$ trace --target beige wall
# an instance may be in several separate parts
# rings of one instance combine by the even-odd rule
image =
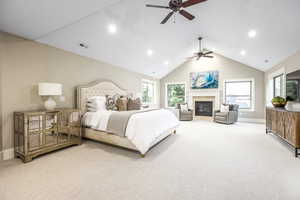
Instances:
[[[1,88],[2,84],[2,69],[3,55],[2,57],[3,53],[3,45],[1,45],[1,41],[0,43],[0,160],[2,160],[2,86]],[[3,37],[0,33],[0,41],[2,40],[2,36]]]
[[[0,98],[0,103],[2,103],[2,139],[3,149],[8,149],[13,147],[13,111],[36,109],[43,108],[43,102],[37,93],[37,84],[40,82],[55,82],[63,84],[63,95],[67,98],[64,103],[57,102],[59,107],[74,107],[74,92],[76,85],[83,84],[100,79],[106,79],[111,80],[130,92],[136,93],[141,91],[141,79],[150,79],[149,77],[91,59],[73,54],[65,51],[3,33],[0,32],[0,46],[3,46],[2,71],[1,84],[2,98]],[[156,80],[158,88],[157,94],[159,100],[159,81]]]
[[[289,73],[300,69],[300,50],[293,55],[289,57],[283,61],[276,65],[270,69],[265,72],[266,77],[271,74],[282,68],[284,68],[284,71],[287,73]]]
[[[161,80],[161,105],[165,107],[165,84],[169,82],[185,82],[187,85],[187,91],[188,95],[191,91],[189,88],[189,76],[190,72],[196,72],[216,70],[219,71],[219,88],[218,92],[220,95],[220,100],[221,102],[223,97],[222,95],[223,85],[223,81],[227,79],[238,79],[255,78],[255,112],[247,112],[241,113],[240,117],[247,118],[256,118],[260,119],[264,118],[264,72],[255,69],[248,66],[232,60],[217,54],[215,54],[213,59],[201,59],[198,61],[194,60],[186,62],[162,79]]]
[[[265,77],[265,83],[266,97],[265,97],[267,105],[270,105],[270,102],[273,96],[273,80],[272,82],[273,77],[278,75],[280,74],[284,74],[290,73],[295,71],[300,70],[300,50],[293,55],[284,60],[267,71],[266,70]],[[284,94],[285,92],[285,81],[284,83]]]

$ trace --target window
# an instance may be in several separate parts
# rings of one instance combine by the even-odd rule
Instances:
[[[147,105],[151,104],[155,104],[155,93],[156,89],[155,87],[155,83],[154,81],[146,80],[142,80],[142,104],[147,104]]]
[[[274,85],[273,96],[274,97],[279,96],[283,97],[283,74],[282,74],[280,75],[279,75],[273,78]]]
[[[226,104],[238,104],[240,109],[254,110],[253,94],[254,82],[253,80],[239,80],[237,81],[225,81],[224,87],[225,95],[224,94]]]
[[[167,83],[166,86],[166,101],[167,107],[176,107],[177,104],[184,103],[186,102],[186,94],[185,87],[186,89],[185,83]]]

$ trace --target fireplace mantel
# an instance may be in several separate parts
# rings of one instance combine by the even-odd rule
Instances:
[[[216,89],[203,89],[201,90],[193,90],[189,92],[188,99],[188,104],[192,109],[194,106],[194,100],[199,97],[214,97],[214,109],[219,109],[220,105],[220,96],[221,98],[220,90]]]

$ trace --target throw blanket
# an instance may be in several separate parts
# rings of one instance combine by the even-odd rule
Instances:
[[[111,114],[107,124],[107,129],[106,127],[107,132],[123,137],[125,137],[126,130],[128,122],[131,116],[137,113],[150,112],[148,111],[159,110],[157,109],[149,109],[147,110],[136,110],[130,111],[114,112]]]

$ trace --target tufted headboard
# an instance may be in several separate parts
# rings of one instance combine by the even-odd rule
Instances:
[[[116,95],[114,94],[124,95],[124,96],[128,94],[127,91],[122,89],[117,85],[111,81],[103,80],[105,81],[98,80],[85,85],[81,85],[77,87],[77,91],[76,107],[81,110],[82,114],[86,112],[86,103],[88,98],[95,96]]]

